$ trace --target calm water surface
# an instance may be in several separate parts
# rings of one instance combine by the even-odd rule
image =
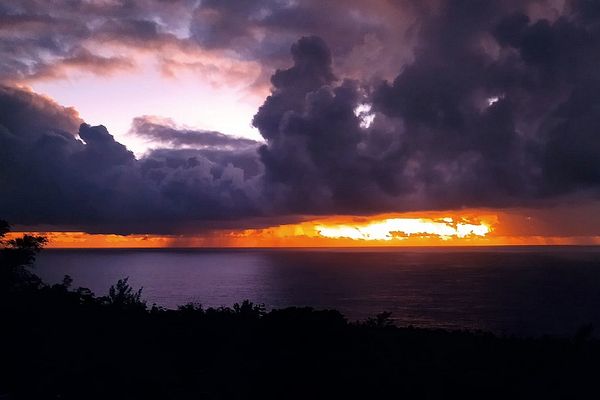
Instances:
[[[592,323],[600,330],[600,247],[558,247],[544,248],[526,247],[522,248],[452,249],[377,249],[223,250],[46,250],[39,257],[35,270],[46,282],[59,282],[66,273],[74,279],[74,286],[88,287],[98,295],[106,294],[110,286],[120,278],[129,277],[133,287],[143,286],[143,296],[148,302],[171,308],[190,302],[197,302],[206,306],[229,306],[246,298],[273,308],[292,306],[307,306],[338,309],[351,320],[368,318],[382,311],[391,311],[398,325],[412,325],[426,327],[484,329],[498,333],[534,335],[547,334],[571,335],[583,324]]]

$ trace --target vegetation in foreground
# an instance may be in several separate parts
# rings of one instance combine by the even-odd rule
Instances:
[[[390,398],[427,399],[457,398],[512,399],[555,399],[600,398],[600,343],[590,335],[591,329],[583,329],[575,338],[512,338],[477,332],[454,332],[394,327],[386,313],[360,323],[349,323],[338,311],[291,308],[267,312],[264,307],[246,301],[231,308],[205,309],[192,303],[171,311],[146,305],[141,298],[141,291],[134,291],[124,279],[111,288],[107,297],[97,297],[85,288],[72,289],[69,276],[60,284],[49,286],[29,270],[45,241],[42,237],[25,236],[20,239],[2,242],[0,253],[0,399],[235,399]],[[0,240],[8,231],[8,225],[0,221]]]

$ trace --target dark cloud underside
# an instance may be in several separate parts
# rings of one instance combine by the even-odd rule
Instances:
[[[379,10],[379,2],[361,14],[359,3],[349,2],[350,19],[335,1],[329,7],[330,24],[311,2],[233,2],[204,2],[190,14],[191,42],[207,48],[230,48],[271,66],[280,64],[282,44],[258,39],[262,32],[281,32],[285,38],[303,33],[321,33],[300,38],[291,47],[292,66],[276,70],[270,79],[272,91],[252,120],[265,140],[261,143],[207,131],[181,129],[170,123],[143,116],[134,121],[132,133],[158,147],[138,160],[102,127],[83,125],[75,112],[31,92],[6,86],[0,91],[0,215],[20,224],[49,224],[103,232],[168,232],[195,231],[224,224],[246,226],[251,218],[283,218],[304,214],[361,214],[470,207],[534,207],[558,202],[565,197],[582,201],[598,199],[600,184],[600,10],[595,1],[546,2],[542,1],[476,2],[455,0],[442,2],[400,3],[397,9],[414,18],[415,37],[408,62],[401,42],[387,41],[395,31],[385,18],[369,18]],[[121,31],[130,40],[162,40],[172,21],[166,18],[158,28],[139,22],[127,25],[114,14],[145,16],[141,2],[132,2],[131,9],[96,8],[94,12],[112,16],[112,25],[104,25],[105,32]],[[375,79],[370,70],[379,66],[353,60],[370,29],[383,47],[381,58],[397,71],[390,80]],[[65,59],[79,55],[81,64],[94,55],[69,50]],[[20,57],[14,57],[3,69],[18,68]],[[16,22],[43,27],[46,19],[27,21]],[[174,2],[183,8],[192,3]]]
[[[253,182],[260,171],[256,154],[246,148],[236,151],[209,145],[201,149],[165,149],[153,151],[139,161],[102,126],[92,127],[81,122],[72,111],[61,107],[49,100],[28,92],[5,87],[0,90],[2,113],[0,120],[0,180],[2,191],[0,198],[0,213],[9,220],[21,224],[48,224],[100,232],[172,232],[182,230],[200,230],[204,228],[202,221],[217,220],[223,221],[256,215]],[[26,110],[17,113],[13,110]]]

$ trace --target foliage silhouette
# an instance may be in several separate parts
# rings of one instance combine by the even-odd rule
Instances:
[[[104,302],[108,305],[114,307],[126,309],[133,309],[146,310],[147,307],[145,302],[141,298],[143,287],[136,291],[128,284],[128,277],[119,280],[116,284],[110,287],[108,296],[100,298],[100,301]]]
[[[394,326],[391,312],[383,312],[376,315],[375,318],[370,317],[365,321],[365,325],[372,327],[382,328]]]
[[[5,238],[10,230],[10,226],[5,220],[0,220],[0,290],[10,290],[12,287],[25,285],[31,287],[39,286],[41,282],[37,276],[25,268],[32,266],[36,255],[42,248],[46,244],[47,240],[44,236],[35,236],[26,234],[21,237],[7,240]]]
[[[598,398],[600,343],[591,336],[591,327],[584,328],[573,338],[529,338],[499,337],[483,332],[449,331],[394,327],[390,313],[382,313],[363,322],[350,323],[339,311],[296,307],[267,311],[265,307],[246,300],[231,307],[207,308],[191,303],[170,311],[156,306],[148,308],[141,297],[142,292],[131,287],[126,278],[116,283],[105,297],[96,297],[89,289],[72,287],[73,280],[67,276],[62,283],[50,286],[32,278],[31,273],[14,275],[10,287],[0,293],[0,341],[2,348],[0,367],[0,398],[15,399],[296,399],[406,398],[411,399],[507,399],[563,399]],[[27,269],[44,242],[31,246],[18,242],[3,243],[3,264]],[[4,250],[24,252],[23,258],[4,258]]]

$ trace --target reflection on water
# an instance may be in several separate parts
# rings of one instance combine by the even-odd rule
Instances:
[[[46,282],[59,282],[66,273],[73,277],[75,286],[89,287],[98,295],[106,294],[109,286],[120,278],[128,276],[135,287],[143,286],[146,301],[171,308],[189,302],[199,302],[206,306],[229,305],[247,299],[274,308],[296,305],[338,309],[350,319],[363,319],[383,311],[392,311],[398,325],[491,330],[498,333],[531,334],[572,334],[584,323],[594,323],[600,330],[600,248],[541,248],[527,247],[523,248],[479,249],[392,249],[208,250],[47,250],[39,258],[36,271]]]

